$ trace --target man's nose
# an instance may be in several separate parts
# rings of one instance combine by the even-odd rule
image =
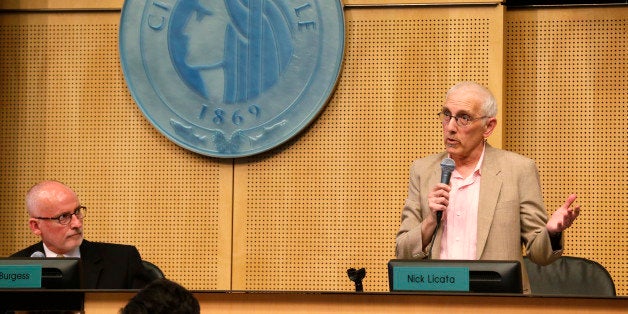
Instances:
[[[457,128],[458,127],[456,118],[453,115],[448,122],[443,125],[445,129],[452,130],[456,130]]]
[[[83,222],[82,219],[78,218],[76,215],[72,215],[70,224],[73,228],[80,227],[81,227]]]

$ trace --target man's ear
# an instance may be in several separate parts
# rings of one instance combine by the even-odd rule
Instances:
[[[495,117],[491,117],[490,119],[489,117],[485,125],[485,129],[483,133],[483,137],[486,139],[492,134],[497,124],[497,120]]]
[[[39,221],[38,220],[34,218],[30,218],[29,221],[29,226],[33,234],[38,235],[36,236],[41,236],[41,232],[42,233],[39,225]]]

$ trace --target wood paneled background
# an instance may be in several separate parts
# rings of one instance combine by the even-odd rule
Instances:
[[[189,288],[201,290],[288,290],[353,291],[353,283],[346,277],[346,268],[367,268],[364,291],[388,291],[386,262],[394,256],[394,239],[407,189],[409,165],[415,159],[442,150],[440,125],[436,117],[447,88],[459,80],[474,80],[489,86],[500,100],[499,130],[490,140],[493,145],[521,153],[538,161],[548,213],[557,208],[571,191],[577,193],[584,213],[566,235],[566,254],[597,260],[611,272],[620,295],[628,295],[628,143],[627,6],[509,9],[499,4],[455,5],[392,5],[345,0],[346,48],[343,72],[332,99],[311,126],[284,145],[261,155],[239,159],[216,159],[188,152],[164,138],[143,116],[131,97],[119,66],[118,29],[121,1],[4,1],[0,7],[0,192],[2,196],[0,226],[0,255],[6,256],[37,240],[27,228],[23,197],[28,187],[42,179],[58,179],[74,187],[89,211],[85,221],[86,239],[135,244],[144,258],[158,264],[169,277]]]

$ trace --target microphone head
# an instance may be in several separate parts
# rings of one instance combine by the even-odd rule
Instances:
[[[454,171],[455,167],[455,162],[453,159],[449,158],[444,158],[446,159],[443,159],[440,165],[441,165],[441,183],[449,184],[452,173]],[[440,223],[443,213],[442,211],[437,211],[436,214],[437,219],[437,223],[440,224]]]
[[[40,251],[37,251],[33,253],[29,256],[32,258],[44,258],[45,256],[45,254]]]
[[[449,184],[452,172],[454,171],[455,167],[455,163],[453,159],[449,158],[445,158],[441,163],[441,171],[442,169],[441,176],[441,183]]]
[[[455,168],[455,162],[453,159],[449,158],[444,158],[446,159],[443,159],[440,165],[441,165],[441,167],[442,171],[453,172],[453,171]]]

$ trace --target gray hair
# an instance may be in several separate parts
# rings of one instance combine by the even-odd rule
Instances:
[[[477,91],[484,100],[481,107],[483,117],[484,116],[491,117],[495,117],[498,111],[497,102],[491,91],[482,85],[475,82],[470,81],[460,82],[449,89],[446,95],[446,100],[450,95],[450,94],[459,89],[464,88],[471,89]]]

